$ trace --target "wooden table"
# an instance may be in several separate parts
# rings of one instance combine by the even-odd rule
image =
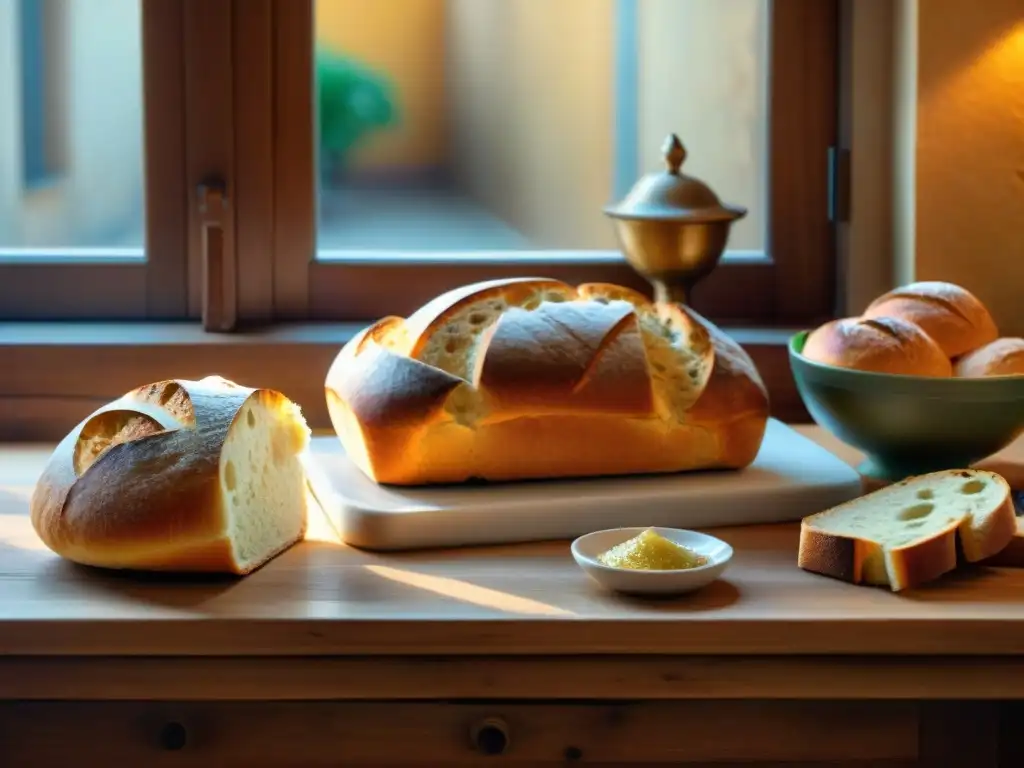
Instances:
[[[933,586],[898,595],[815,576],[796,569],[797,525],[720,529],[738,553],[725,579],[684,600],[640,601],[599,592],[573,564],[566,542],[392,555],[367,554],[327,540],[305,542],[244,580],[140,578],[88,570],[59,560],[37,541],[27,519],[28,497],[49,447],[0,447],[0,766],[261,766],[648,764],[680,763],[811,765],[1023,765],[1015,735],[1022,716],[1008,699],[1024,699],[1024,571],[981,569],[952,576]],[[1001,457],[1010,475],[1024,467],[1023,443]],[[853,462],[857,456],[811,427],[803,430]]]

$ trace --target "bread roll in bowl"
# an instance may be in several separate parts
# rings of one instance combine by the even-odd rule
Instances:
[[[807,337],[802,354],[806,359],[829,365],[871,372],[915,376],[948,377],[952,375],[952,363],[931,337],[915,324],[898,318],[884,317],[867,318],[844,318],[827,323],[815,330]]]
[[[370,477],[380,483],[403,485],[460,482],[475,478],[495,480],[646,473],[747,466],[758,452],[768,419],[768,399],[763,383],[745,351],[694,311],[674,304],[653,304],[644,296],[623,287],[602,284],[570,285],[552,279],[522,278],[467,285],[438,297],[405,319],[387,316],[342,348],[328,374],[324,388],[332,422],[349,457]]]
[[[54,552],[77,563],[115,569],[248,573],[300,540],[305,533],[307,489],[300,457],[310,433],[298,408],[278,392],[245,388],[218,376],[195,381],[168,380],[141,387],[102,407],[79,424],[58,444],[35,487],[31,500],[31,521],[39,537]]]
[[[969,291],[952,283],[937,281],[925,281],[910,284],[887,293],[872,302],[864,313],[863,317],[895,317],[915,323],[934,339],[948,358],[955,358],[995,340],[999,336],[996,324],[984,304]]]
[[[955,363],[954,374],[961,377],[975,378],[980,377],[1024,375],[1024,339],[1016,337],[998,339],[959,358]]]

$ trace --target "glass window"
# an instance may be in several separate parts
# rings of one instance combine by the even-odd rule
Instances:
[[[667,132],[676,131],[690,150],[686,171],[706,180],[722,198],[748,207],[748,215],[733,226],[730,239],[731,250],[762,253],[766,250],[769,54],[769,0],[643,0],[632,4],[637,8],[638,24],[637,44],[634,52],[637,64],[635,104],[617,116],[627,125],[633,117],[637,138],[620,147],[625,156],[623,185],[637,174],[627,161],[630,152],[636,155],[640,173],[662,168],[657,151]],[[619,64],[626,69],[628,61]]]
[[[186,235],[184,181],[185,3],[169,0],[0,0],[0,320],[99,320],[180,319],[186,316]]]
[[[692,295],[698,309],[723,322],[799,322],[831,313],[835,294],[835,231],[829,219],[829,159],[838,128],[838,3],[834,0],[378,0],[297,0],[279,5],[276,22],[278,201],[276,231],[288,233],[288,251],[276,253],[275,290],[292,316],[353,320],[386,313],[404,314],[444,289],[470,281],[539,273],[571,281],[606,280],[645,289],[647,283],[626,266],[604,206],[622,197],[643,174],[662,167],[661,147],[670,132],[679,135],[689,151],[685,171],[706,181],[726,201],[749,209],[734,228],[724,260]],[[298,135],[305,132],[314,145],[307,149]]]
[[[750,207],[752,215],[738,226],[731,245],[738,250],[764,251],[769,12],[767,0],[376,0],[316,0],[315,57],[320,194],[318,240],[321,258],[340,257],[344,251],[435,251],[610,250],[617,247],[601,208],[628,189],[641,173],[658,168],[660,147],[667,133],[679,132],[694,158],[687,169],[703,177],[725,197]]]
[[[144,217],[142,73],[140,0],[15,0],[0,10],[0,35],[13,39],[11,47],[0,44],[11,65],[0,67],[0,139],[0,192],[0,247],[8,256],[58,252],[63,255],[143,257]]]
[[[613,232],[600,210],[615,197],[623,196],[640,174],[657,168],[659,147],[670,132],[682,134],[693,159],[687,170],[707,178],[723,197],[749,207],[753,214],[735,227],[734,250],[764,251],[769,12],[767,0],[392,0],[317,0],[315,7],[315,57],[319,184],[318,250],[327,259],[346,251],[614,250]]]

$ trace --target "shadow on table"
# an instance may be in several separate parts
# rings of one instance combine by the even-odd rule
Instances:
[[[718,610],[729,607],[737,602],[741,596],[741,591],[736,585],[726,579],[720,579],[695,592],[682,595],[664,596],[633,596],[614,593],[607,593],[609,599],[619,604],[633,608],[642,607],[664,612],[689,613]]]
[[[1024,569],[1010,568],[1000,568],[978,565],[964,565],[929,584],[899,593],[902,599],[924,602],[944,603],[1019,604],[1024,603]]]
[[[45,566],[45,576],[55,582],[74,585],[75,589],[100,597],[127,598],[141,602],[169,608],[197,608],[207,602],[224,594],[242,581],[241,577],[215,574],[186,574],[141,572],[108,570],[81,565],[56,557]]]

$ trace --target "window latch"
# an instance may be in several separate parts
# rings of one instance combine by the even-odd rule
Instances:
[[[197,186],[197,200],[200,228],[202,263],[202,321],[205,330],[217,332],[233,331],[237,323],[237,268],[230,203],[225,182],[218,178],[209,178]]]

